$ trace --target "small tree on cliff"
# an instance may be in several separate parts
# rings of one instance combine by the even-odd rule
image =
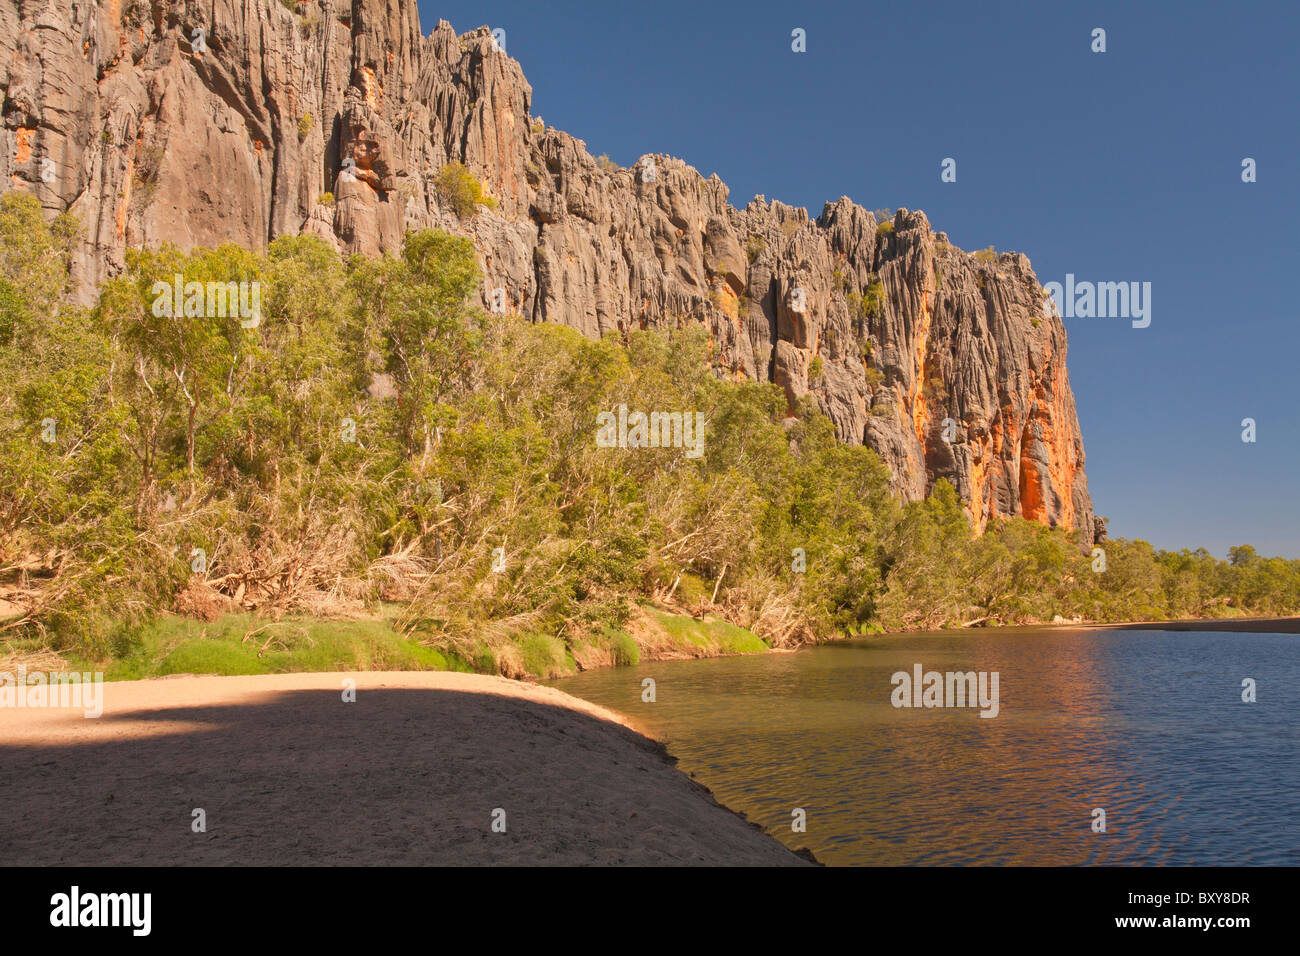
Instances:
[[[458,162],[451,162],[444,165],[438,172],[435,182],[435,191],[440,201],[452,209],[459,218],[468,218],[476,214],[478,205],[485,205],[491,208],[496,208],[496,200],[484,194],[481,184],[465,166]]]

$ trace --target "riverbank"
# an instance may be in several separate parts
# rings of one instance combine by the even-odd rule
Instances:
[[[482,675],[444,672],[335,672],[233,677],[184,677],[105,683],[102,716],[91,720],[74,708],[0,708],[0,773],[7,782],[0,808],[15,824],[0,847],[2,865],[802,865],[807,862],[721,804],[676,767],[661,745],[634,731],[616,713],[550,688]],[[354,682],[355,701],[344,701],[345,681]],[[200,810],[205,828],[196,832]]]
[[[1093,629],[1185,631],[1219,631],[1223,632],[1300,634],[1300,617],[1279,618],[1240,618],[1194,619],[1174,621],[1150,621],[1100,624],[1057,625],[1063,628],[1071,627]]]
[[[73,671],[101,673],[107,682],[178,676],[229,676],[336,671],[444,671],[495,674],[513,679],[545,681],[591,670],[657,661],[675,661],[744,655],[791,653],[803,646],[824,646],[854,639],[899,637],[919,633],[961,633],[1034,629],[1085,630],[1089,629],[1300,633],[1300,618],[1217,618],[1174,621],[1066,622],[887,632],[874,630],[828,636],[804,645],[773,648],[753,633],[719,618],[639,604],[623,628],[605,628],[568,643],[548,634],[524,634],[497,640],[494,645],[472,644],[469,652],[420,640],[398,631],[384,614],[338,619],[289,616],[271,622],[251,614],[227,614],[211,622],[169,614],[134,632],[113,657],[98,660],[64,655],[38,646],[0,645],[0,673]]]
[[[325,671],[450,671],[492,674],[520,680],[547,680],[598,668],[652,661],[684,660],[765,652],[771,648],[753,632],[709,615],[696,616],[650,605],[635,605],[622,627],[591,628],[567,640],[540,631],[497,634],[487,627],[481,637],[427,638],[398,629],[391,607],[355,617],[320,618],[292,614],[273,621],[250,614],[226,614],[210,621],[167,613],[115,640],[112,655],[103,659],[60,654],[42,646],[0,645],[0,672],[73,670],[102,673],[108,682],[180,675],[232,676]]]
[[[1071,621],[1018,624],[1004,624],[928,630],[918,629],[886,632],[880,631],[855,635],[859,637],[898,637],[929,633],[978,633],[982,631],[1006,631],[1047,630],[1058,631],[1081,630],[1145,630],[1300,634],[1300,617],[1261,618],[1257,617],[1229,617],[1173,620],[1128,621],[1118,622]],[[832,638],[816,644],[833,643],[842,638]]]

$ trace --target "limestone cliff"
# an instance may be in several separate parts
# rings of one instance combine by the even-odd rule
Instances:
[[[904,498],[919,499],[942,476],[954,482],[980,529],[995,515],[1016,515],[1093,533],[1082,442],[1066,369],[1066,337],[1024,255],[971,255],[955,248],[917,211],[900,210],[888,224],[842,197],[818,216],[758,196],[741,210],[730,205],[726,185],[669,156],[643,156],[631,170],[596,162],[582,142],[531,117],[532,92],[517,62],[498,50],[486,28],[460,36],[445,22],[423,37],[414,0],[19,0],[0,0],[0,169],[7,187],[35,192],[50,214],[71,208],[87,231],[74,276],[83,296],[123,267],[126,248],[172,241],[185,248],[231,241],[259,249],[277,235],[305,232],[326,238],[343,251],[371,254],[398,249],[406,229],[433,225],[473,237],[483,261],[485,306],[500,289],[506,307],[532,320],[564,322],[592,336],[631,327],[703,322],[711,330],[719,374],[765,378],[782,385],[792,406],[807,395],[832,418],[843,441],[871,446],[884,457]],[[438,197],[436,173],[452,160],[467,165],[498,204],[462,221]]]

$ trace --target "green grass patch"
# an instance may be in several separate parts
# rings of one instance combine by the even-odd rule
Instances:
[[[559,636],[537,632],[524,633],[495,648],[481,641],[469,660],[443,649],[425,646],[395,630],[383,607],[376,617],[359,620],[320,620],[307,617],[286,617],[275,623],[248,614],[227,615],[212,623],[167,614],[142,627],[115,633],[109,660],[70,659],[68,664],[80,670],[103,671],[107,680],[135,680],[179,674],[253,675],[298,672],[447,670],[518,674],[522,671],[539,680],[568,676],[583,666],[634,666],[642,660],[641,648],[629,632],[609,624],[585,637],[582,644],[570,649]],[[721,620],[700,620],[647,607],[648,614],[672,643],[696,656],[760,653],[768,647],[750,631]]]
[[[614,655],[616,666],[634,666],[640,662],[640,651],[634,639],[624,631],[607,627],[603,633]]]
[[[598,629],[586,632],[571,640],[568,647],[568,656],[578,669],[585,670],[593,668],[613,666],[630,666],[638,664],[641,658],[641,651],[634,638],[620,627],[607,624]]]
[[[523,666],[528,673],[540,679],[546,679],[565,676],[576,671],[577,667],[561,639],[552,635],[531,633],[518,638],[517,644],[521,654]]]
[[[714,619],[702,620],[683,615],[675,615],[653,608],[647,608],[648,613],[665,632],[680,646],[692,645],[715,653],[728,654],[744,654],[759,653],[768,649],[767,645],[753,633],[728,622]]]
[[[106,680],[130,680],[184,673],[234,675],[337,671],[420,670],[473,670],[466,662],[444,652],[424,646],[392,629],[387,621],[370,619],[335,621],[287,617],[278,622],[268,622],[247,614],[229,615],[210,623],[170,615],[114,640],[114,656],[106,665],[81,662],[86,669],[104,669]]]

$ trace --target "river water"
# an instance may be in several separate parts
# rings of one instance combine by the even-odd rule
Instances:
[[[1300,635],[1244,633],[1030,629],[993,629],[877,637],[777,654],[649,664],[591,671],[550,684],[626,715],[639,729],[666,743],[682,769],[791,847],[808,846],[828,865],[1300,864]],[[894,707],[894,673],[912,674],[919,663],[925,672],[998,672],[998,715],[982,719],[979,707]],[[1256,703],[1242,702],[1244,678],[1256,681]],[[643,702],[643,679],[653,678],[655,702]],[[803,810],[806,832],[795,832],[796,810]]]

